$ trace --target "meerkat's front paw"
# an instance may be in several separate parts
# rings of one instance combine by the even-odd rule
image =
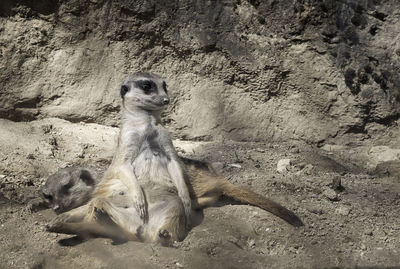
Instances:
[[[185,213],[188,223],[189,224],[191,219],[192,209],[191,201],[190,197],[187,192],[187,194],[181,194],[179,195],[182,201],[184,207]]]
[[[146,223],[148,219],[148,214],[147,210],[146,203],[142,190],[140,189],[134,198],[133,203],[135,208],[143,222]]]
[[[62,225],[62,222],[52,222],[48,224],[44,227],[46,227],[46,231],[51,232],[57,233],[59,232]]]
[[[133,203],[135,204],[134,205],[141,219],[145,222],[147,222],[147,212],[145,204],[138,201],[137,201]]]
[[[69,222],[69,221],[71,218],[72,217],[68,214],[64,214],[66,213],[62,214],[61,214],[55,217],[50,223],[46,225],[46,230],[50,232],[58,232],[58,231],[62,224],[63,223]]]

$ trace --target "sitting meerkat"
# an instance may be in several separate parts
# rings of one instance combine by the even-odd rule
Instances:
[[[124,80],[120,90],[123,105],[120,132],[117,149],[111,164],[102,179],[93,192],[90,201],[84,205],[58,215],[48,229],[50,231],[71,234],[86,235],[90,234],[111,237],[118,240],[135,240],[147,242],[159,242],[164,245],[169,245],[175,241],[181,241],[186,235],[192,209],[189,192],[180,163],[168,131],[161,124],[160,115],[162,110],[169,102],[166,84],[162,78],[156,75],[148,73],[135,73]]]
[[[91,194],[89,202],[71,210],[58,215],[48,228],[49,231],[69,234],[106,236],[119,240],[134,240],[146,242],[159,242],[163,245],[170,245],[175,241],[182,241],[187,234],[191,218],[192,204],[196,209],[211,205],[216,202],[221,195],[226,195],[244,203],[256,205],[282,218],[295,226],[303,225],[301,220],[292,212],[278,204],[267,199],[247,189],[233,185],[228,181],[217,174],[207,163],[185,159],[180,160],[175,150],[168,132],[161,124],[160,115],[162,110],[169,102],[166,84],[162,78],[154,74],[148,73],[135,73],[125,79],[120,91],[123,105],[121,125],[117,149],[112,162],[102,179]],[[185,168],[188,173],[185,181]]]

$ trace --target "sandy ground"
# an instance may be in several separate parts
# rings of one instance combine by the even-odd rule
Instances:
[[[325,152],[297,142],[275,144],[222,141],[211,142],[176,141],[180,155],[218,163],[223,175],[235,184],[247,186],[257,192],[273,199],[296,212],[305,223],[305,227],[295,228],[265,211],[248,205],[233,205],[223,200],[218,207],[208,208],[198,213],[202,222],[192,229],[186,239],[169,248],[134,242],[116,245],[109,239],[96,238],[81,243],[70,236],[53,234],[45,232],[45,225],[56,215],[49,209],[45,209],[38,200],[39,190],[47,175],[55,169],[50,160],[62,166],[66,163],[39,153],[31,155],[16,154],[20,145],[2,143],[2,165],[0,173],[0,268],[400,268],[400,227],[398,223],[400,208],[400,190],[398,177],[379,177],[368,175],[347,160],[335,154]],[[114,141],[111,135],[102,146],[104,153],[82,155],[78,152],[67,164],[94,162],[106,156],[107,141]],[[290,159],[291,164],[285,173],[277,173],[277,162],[282,159]],[[46,168],[42,172],[28,168],[41,161]],[[47,135],[57,136],[58,121],[53,121],[51,130]],[[334,180],[340,180],[343,188],[335,191],[331,188]],[[35,137],[42,128],[32,128],[30,137]],[[52,153],[55,157],[63,152],[60,141],[58,149]],[[88,125],[77,125],[79,129],[98,128]]]

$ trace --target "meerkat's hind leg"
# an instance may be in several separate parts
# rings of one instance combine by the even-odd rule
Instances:
[[[88,213],[89,208],[88,204],[82,206],[63,213],[59,215],[58,215],[50,222],[51,223],[46,225],[46,230],[52,232],[58,232],[59,228],[62,223],[75,223],[82,222],[85,218]]]
[[[119,228],[120,232],[124,235],[126,239],[134,241],[142,241],[140,233],[142,228],[141,225],[141,220],[135,208],[126,206],[121,207],[117,206],[106,198],[96,198],[94,204],[92,205],[91,212],[87,219],[89,222],[93,220],[105,226],[114,226]]]
[[[182,241],[186,236],[188,230],[186,226],[186,216],[183,214],[177,215],[179,214],[172,216],[171,215],[165,224],[158,231],[158,236],[159,240],[162,244],[163,245],[168,246],[172,245],[174,241]],[[166,237],[166,233],[167,231],[167,235]],[[184,213],[184,211],[181,212]]]
[[[60,223],[60,221],[47,230],[49,231],[59,233],[69,234],[73,235],[77,235],[80,237],[84,238],[96,236],[105,237],[111,238],[119,242],[124,241],[128,241],[128,237],[124,236],[126,235],[120,231],[117,226],[113,225],[108,225],[100,224],[95,222],[87,223],[89,222],[69,223]]]
[[[53,223],[47,230],[51,232],[70,234],[75,234],[83,237],[92,236],[102,236],[111,238],[120,242],[129,240],[140,241],[137,235],[136,231],[132,232],[126,229],[127,225],[127,221],[123,219],[118,214],[117,208],[104,198],[96,198],[91,201],[88,206],[88,213],[82,222],[68,222],[58,221]]]
[[[68,223],[76,222],[82,222],[88,213],[89,209],[89,205],[87,204],[84,205],[76,208],[75,208],[69,211],[63,213],[55,217],[54,221],[52,222],[70,222]]]
[[[179,198],[175,200],[170,200],[165,203],[161,203],[154,208],[150,209],[149,213],[150,219],[149,225],[146,230],[147,230],[146,234],[148,239],[153,242],[157,242],[164,246],[171,246],[174,241],[182,241],[185,237],[188,230],[186,217],[185,210],[182,203]]]

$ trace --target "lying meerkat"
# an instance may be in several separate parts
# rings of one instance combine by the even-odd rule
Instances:
[[[184,168],[186,182],[189,188],[190,195],[194,209],[202,209],[206,207],[215,205],[220,198],[224,196],[241,203],[256,206],[270,212],[295,226],[299,226],[303,225],[300,219],[292,212],[272,201],[244,187],[234,185],[217,173],[211,164],[206,162],[180,157],[181,162]],[[45,199],[49,205],[58,214],[79,206],[90,200],[94,189],[92,183],[96,184],[100,181],[98,170],[95,176],[91,175],[92,181],[88,181],[80,176],[92,172],[93,168],[70,167],[61,169],[47,179],[45,186],[42,191]]]
[[[160,123],[160,114],[164,106],[169,103],[165,81],[156,75],[148,73],[136,73],[126,78],[121,88],[121,96],[123,101],[122,122],[117,149],[112,162],[101,181],[92,193],[90,201],[86,204],[59,215],[48,228],[49,231],[71,234],[86,235],[97,235],[109,237],[120,240],[135,240],[147,242],[159,242],[164,245],[169,245],[175,241],[181,241],[187,234],[191,216],[192,204],[197,208],[214,204],[222,194],[245,203],[256,205],[282,218],[295,226],[299,226],[303,224],[296,215],[287,209],[247,189],[236,186],[220,176],[206,163],[184,159],[189,177],[185,180],[181,162],[177,155],[168,132]]]
[[[48,177],[43,187],[41,188],[42,196],[48,207],[54,210],[58,214],[65,212],[85,204],[91,199],[91,196],[96,186],[99,182],[104,171],[99,171],[98,169],[77,167],[69,167],[60,169],[55,173]]]

